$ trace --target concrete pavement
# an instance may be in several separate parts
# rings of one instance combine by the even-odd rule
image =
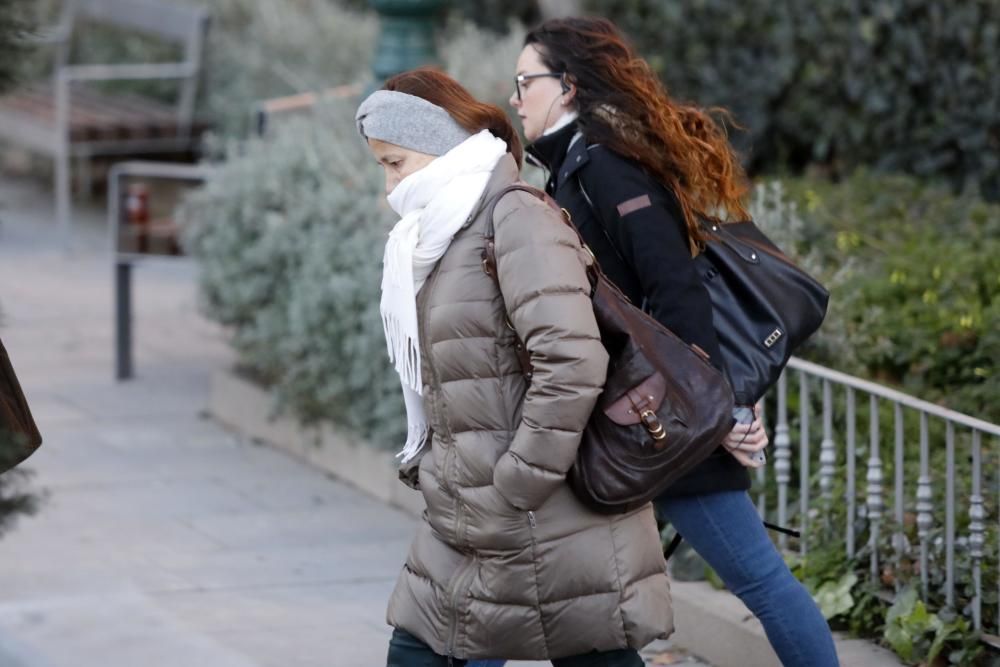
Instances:
[[[283,454],[232,434],[203,416],[211,372],[232,362],[223,331],[197,314],[193,264],[185,260],[140,266],[135,273],[135,330],[137,379],[122,384],[113,381],[112,277],[102,210],[78,206],[79,224],[72,255],[60,250],[51,213],[51,194],[41,183],[0,176],[0,333],[23,383],[46,443],[26,466],[34,473],[31,486],[45,494],[39,514],[21,519],[0,540],[0,667],[365,667],[383,664],[388,633],[383,610],[413,531],[414,520]],[[656,664],[699,664],[662,646]]]

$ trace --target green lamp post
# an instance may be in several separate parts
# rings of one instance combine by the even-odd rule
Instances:
[[[373,68],[376,81],[381,82],[398,73],[424,65],[438,62],[435,41],[435,29],[438,17],[448,0],[370,0],[370,6],[378,13],[380,21],[380,34],[377,42]]]

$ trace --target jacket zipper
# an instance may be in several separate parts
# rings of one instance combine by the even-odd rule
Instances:
[[[448,446],[441,466],[442,478],[442,485],[448,494],[454,499],[456,508],[455,535],[456,545],[459,541],[462,513],[460,500],[450,480],[450,468],[457,465],[454,445],[450,431],[441,435],[441,442],[448,441]],[[455,574],[448,594],[451,602],[451,615],[448,641],[446,647],[446,654],[448,666],[453,665],[454,648],[457,634],[458,614],[458,602],[459,592],[465,573],[475,561],[471,561],[464,568]],[[439,274],[439,266],[436,266],[422,288],[422,294],[430,294],[431,289]],[[427,360],[432,376],[432,384],[439,384],[433,368],[432,359],[429,346],[425,346],[421,351],[423,358]],[[421,331],[428,331],[428,311],[426,307],[421,314],[418,325]],[[435,409],[439,408],[435,401]]]
[[[469,571],[475,566],[476,558],[475,554],[470,554],[470,558],[464,566],[454,576],[449,592],[449,597],[451,604],[451,615],[449,631],[449,638],[446,647],[446,655],[449,665],[453,664],[452,661],[456,640],[458,625],[458,601],[460,590],[464,588],[465,584],[464,580]]]

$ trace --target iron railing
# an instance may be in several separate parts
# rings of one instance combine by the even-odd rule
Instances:
[[[904,557],[919,557],[920,588],[925,601],[929,592],[929,553],[942,524],[940,498],[943,489],[944,606],[955,608],[957,583],[972,585],[971,618],[975,630],[982,630],[983,567],[1000,568],[1000,563],[984,563],[987,509],[983,481],[983,436],[1000,444],[1000,425],[967,416],[887,387],[793,357],[767,402],[775,411],[773,422],[773,480],[767,480],[768,467],[757,469],[758,511],[784,525],[792,524],[803,532],[797,548],[804,557],[809,551],[808,531],[812,511],[844,502],[843,538],[846,558],[855,558],[865,548],[872,582],[880,582],[880,558],[896,564]],[[868,423],[867,447],[862,453],[865,470],[863,498],[859,498],[857,459],[865,441],[860,440],[857,425],[866,410]],[[956,441],[961,437],[968,445],[968,457],[961,461],[972,480],[956,474]],[[793,375],[798,385],[797,419],[789,420],[789,381]],[[916,461],[907,461],[907,442],[919,443],[919,475],[906,475],[907,464],[916,469]],[[956,543],[968,554],[972,571],[956,573]],[[789,496],[793,491],[793,463],[798,472],[797,517],[789,516]],[[937,445],[944,444],[944,470],[932,469],[932,444]],[[919,554],[911,546],[903,528],[908,517],[912,528],[914,515]],[[892,532],[887,554],[879,538],[888,523]],[[813,419],[818,415],[822,427],[817,449]],[[890,414],[892,432],[884,432],[880,420]],[[890,460],[892,471],[891,487],[886,489],[885,471]],[[968,488],[967,497],[956,498],[956,485]],[[893,503],[888,517],[885,498],[890,489]],[[798,455],[794,452],[792,434],[798,431]],[[788,536],[779,535],[779,545],[788,548]],[[843,496],[834,493],[843,479]],[[959,535],[958,518],[962,518],[963,532]],[[813,491],[818,491],[818,503],[813,504]],[[768,498],[778,506],[768,509]],[[858,542],[867,531],[867,542]],[[1000,498],[999,488],[991,506]],[[913,459],[916,445],[908,452]],[[1000,484],[1000,474],[991,475]],[[966,515],[957,516],[959,506]],[[888,444],[893,452],[883,451]]]

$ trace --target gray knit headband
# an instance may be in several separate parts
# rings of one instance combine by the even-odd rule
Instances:
[[[396,91],[379,90],[373,93],[361,103],[356,113],[356,122],[362,137],[375,139],[430,155],[441,156],[473,135],[458,124],[445,109],[420,97]]]

